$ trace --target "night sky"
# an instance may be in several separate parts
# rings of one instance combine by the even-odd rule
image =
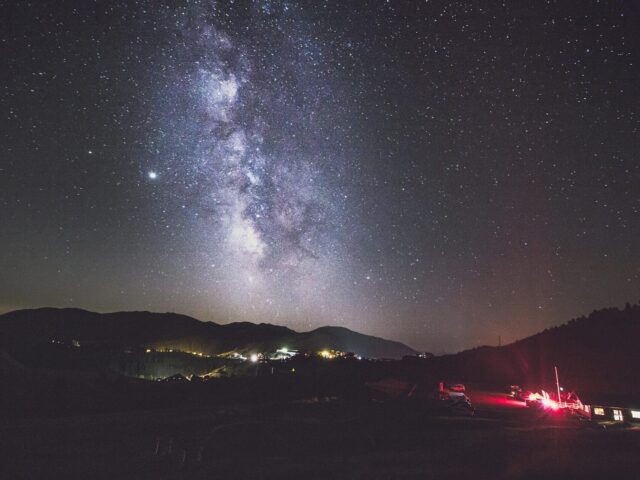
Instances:
[[[99,311],[130,310],[175,311],[218,322],[247,321],[282,324],[300,331],[335,324],[405,342],[415,348],[438,352],[512,341],[595,309],[640,299],[640,1],[306,1],[0,1],[3,24],[0,35],[0,311],[39,306],[73,306]]]

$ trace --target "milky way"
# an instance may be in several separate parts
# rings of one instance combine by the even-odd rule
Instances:
[[[23,2],[2,2],[0,14],[8,21],[0,36],[0,53],[6,65],[0,72],[0,310],[38,306],[74,306],[103,311],[142,309],[186,313],[204,320],[270,322],[304,330],[331,324],[401,340],[417,348],[439,352],[514,340],[598,308],[637,301],[640,290],[640,175],[638,2],[571,1],[497,2],[390,0],[288,2],[259,0],[215,1],[97,1]]]
[[[314,52],[321,57],[323,48],[304,29],[303,12],[294,7],[279,8],[291,31],[282,36],[273,25],[262,24],[272,16],[272,10],[260,5],[248,10],[259,20],[245,28],[240,35],[226,32],[215,19],[222,13],[215,4],[200,4],[179,12],[185,17],[174,29],[175,10],[161,11],[155,21],[167,27],[169,43],[162,51],[166,87],[155,90],[160,108],[155,131],[163,138],[150,140],[162,150],[149,159],[150,164],[165,171],[169,180],[161,187],[173,190],[172,202],[179,201],[198,217],[189,234],[199,241],[200,273],[206,281],[202,289],[215,294],[223,283],[226,309],[256,321],[306,321],[322,317],[340,323],[352,316],[340,290],[352,295],[353,285],[344,285],[350,276],[345,248],[337,238],[344,229],[344,218],[348,194],[336,185],[349,166],[332,143],[340,139],[327,129],[339,122],[332,108],[339,100],[314,62]],[[270,39],[260,50],[251,45],[263,38]],[[157,88],[157,78],[151,83]]]

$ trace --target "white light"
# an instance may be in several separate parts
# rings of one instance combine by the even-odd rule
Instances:
[[[636,419],[640,419],[640,411],[634,410],[632,410],[631,413],[632,418]]]
[[[152,180],[154,180],[158,178],[158,174],[156,172],[152,171],[151,171],[149,172],[148,173],[148,178]]]
[[[254,363],[258,362],[258,355],[254,353],[255,354],[251,354],[250,359],[251,362]]]

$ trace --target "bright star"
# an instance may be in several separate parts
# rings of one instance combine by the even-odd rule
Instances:
[[[152,171],[151,170],[148,174],[148,178],[152,180],[154,180],[158,178],[158,174],[156,172]]]

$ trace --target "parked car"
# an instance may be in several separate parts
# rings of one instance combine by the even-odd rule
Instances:
[[[451,409],[451,413],[461,415],[474,416],[475,410],[469,398],[462,392],[450,391],[447,398],[443,402]]]
[[[508,392],[507,396],[515,400],[521,401],[525,401],[525,399],[522,388],[518,385],[510,385],[508,388]]]

